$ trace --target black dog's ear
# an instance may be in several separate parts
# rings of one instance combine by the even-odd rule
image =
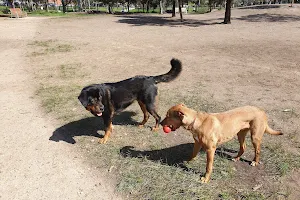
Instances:
[[[78,95],[78,99],[85,108],[88,104],[88,99],[86,98],[87,94],[86,96],[85,92],[81,92],[79,96]]]

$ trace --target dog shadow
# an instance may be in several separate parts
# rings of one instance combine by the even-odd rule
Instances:
[[[101,130],[104,131],[104,126],[103,122],[102,117],[87,117],[89,118],[79,119],[81,120],[71,122],[60,127],[55,130],[49,140],[57,142],[62,141],[64,141],[71,144],[75,144],[76,142],[74,138],[76,136],[93,136],[99,138],[103,138],[103,135],[98,134],[97,131]],[[139,123],[132,119],[132,115],[133,116],[137,114],[134,112],[125,111],[118,114],[116,114],[113,119],[113,124],[116,125],[136,125]]]
[[[141,158],[145,157],[149,160],[154,161],[159,161],[163,164],[165,164],[171,166],[179,167],[186,171],[190,171],[193,169],[188,168],[185,163],[189,160],[192,154],[193,150],[193,143],[188,143],[184,144],[181,144],[176,146],[170,147],[163,149],[157,150],[143,151],[135,150],[133,146],[126,146],[120,149],[120,152],[121,156],[126,157]],[[217,148],[215,155],[230,160],[233,158],[232,153],[237,153],[237,151],[231,149],[220,147],[221,148]],[[240,159],[241,161],[250,163],[252,162],[244,159]]]

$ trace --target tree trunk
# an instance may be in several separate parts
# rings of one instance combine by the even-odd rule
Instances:
[[[128,0],[127,9],[128,9],[128,13],[129,13],[130,1],[131,0]]]
[[[224,24],[230,24],[231,23],[230,19],[231,21],[231,4],[232,0],[227,0],[226,3],[226,8],[224,20]]]
[[[89,12],[91,7],[90,4],[90,0],[88,0],[88,6]]]
[[[77,0],[78,7],[78,11],[81,12],[82,10],[81,4],[81,0]]]
[[[47,12],[49,12],[48,1],[49,0],[46,0],[45,3],[45,8]]]
[[[149,13],[150,5],[150,1],[148,0],[147,3],[147,13]]]
[[[182,2],[183,1],[179,0],[178,5],[179,3],[179,10],[181,22],[183,22],[183,19],[181,7]]]
[[[62,0],[63,12],[64,13],[66,13],[66,2],[65,1],[67,0]]]
[[[108,13],[111,14],[112,14],[112,11],[110,3],[108,5]]]
[[[175,17],[176,16],[175,12],[176,2],[177,1],[173,0],[172,14],[172,17]]]

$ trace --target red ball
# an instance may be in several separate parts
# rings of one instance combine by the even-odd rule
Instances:
[[[166,134],[171,132],[171,128],[167,126],[165,126],[164,125],[163,130]]]

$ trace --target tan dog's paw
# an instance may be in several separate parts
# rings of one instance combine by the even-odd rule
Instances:
[[[154,132],[157,132],[159,129],[159,127],[153,127],[150,129]]]
[[[138,126],[139,128],[143,128],[145,126],[143,124],[139,124]]]
[[[205,177],[201,177],[201,182],[204,183],[208,183],[209,181],[209,179]]]
[[[99,139],[98,143],[103,144],[104,144],[108,141],[106,140],[108,139],[103,138]]]
[[[187,161],[188,163],[196,160],[196,157],[192,157],[194,158],[191,158]]]

